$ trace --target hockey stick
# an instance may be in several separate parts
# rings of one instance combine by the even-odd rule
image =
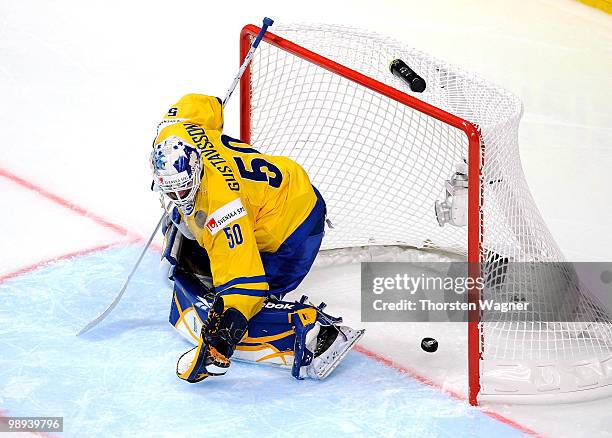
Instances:
[[[111,313],[122,297],[133,275],[139,266],[154,237],[159,229],[163,221],[166,216],[166,212],[164,212],[144,247],[140,255],[119,292],[105,311],[96,318],[90,322],[77,333],[77,337],[85,333],[97,325]]]
[[[133,275],[139,266],[154,237],[159,229],[167,213],[164,209],[164,212],[144,247],[140,255],[119,292],[107,309],[97,317],[80,330],[77,334],[77,337],[87,332],[96,326],[110,314],[117,305],[124,293]],[[261,30],[253,42],[249,51],[246,56],[223,101],[224,106],[229,99],[253,57],[254,53],[262,39],[268,27],[273,24],[273,20],[265,16]]]
[[[223,106],[228,101],[240,80],[244,72],[250,63],[253,57],[255,51],[259,45],[263,37],[267,30],[267,28],[273,24],[273,20],[267,17],[265,17],[260,31],[257,36],[253,42],[249,51],[245,57],[241,66],[238,72],[226,94],[225,98],[223,100]]]

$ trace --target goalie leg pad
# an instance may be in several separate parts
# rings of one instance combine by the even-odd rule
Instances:
[[[188,351],[181,356],[177,362],[176,374],[180,378],[190,383],[196,383],[201,381],[208,377],[209,377],[205,364],[207,356],[207,352],[208,346],[201,339],[198,346]]]
[[[216,297],[201,328],[198,345],[181,356],[177,363],[177,377],[192,383],[196,383],[210,376],[220,376],[226,373],[231,364],[230,359],[235,347],[246,331],[247,321],[240,312],[232,308],[224,309],[224,302],[222,297]]]
[[[213,302],[207,312],[207,317],[201,326],[197,346],[183,354],[177,362],[176,373],[178,377],[191,383],[195,383],[205,379],[210,375],[224,375],[229,365],[229,359],[226,357],[220,357],[219,353],[210,345],[211,337],[206,334],[211,332],[216,334],[219,328],[224,305],[222,298]]]
[[[231,360],[242,361],[291,369],[293,377],[299,379],[308,378],[323,379],[329,375],[363,335],[363,331],[354,330],[344,326],[338,327],[342,320],[324,313],[321,309],[305,303],[305,299],[298,302],[269,300],[261,311],[248,322],[248,330],[236,348]],[[185,288],[179,278],[175,288],[170,317],[171,324],[192,343],[198,345],[202,322],[206,320],[213,299],[195,295]],[[192,360],[195,350],[186,359]]]

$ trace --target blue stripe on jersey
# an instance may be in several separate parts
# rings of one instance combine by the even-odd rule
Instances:
[[[222,292],[226,289],[230,287],[238,284],[257,283],[266,283],[266,275],[261,276],[237,277],[221,285],[215,287],[215,292]]]
[[[239,288],[230,288],[218,294],[219,296],[230,295],[228,294],[237,295],[244,295],[249,296],[264,297],[268,295],[268,290],[259,290]]]

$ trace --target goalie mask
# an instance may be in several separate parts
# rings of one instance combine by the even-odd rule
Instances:
[[[177,207],[183,214],[188,215],[193,214],[195,197],[199,188],[201,181],[202,166],[199,152],[186,141],[176,136],[172,136],[155,145],[151,157],[151,162],[155,191],[160,191],[170,198]]]

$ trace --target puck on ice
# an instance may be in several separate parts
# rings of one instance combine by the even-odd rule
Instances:
[[[422,339],[421,344],[421,348],[425,351],[431,353],[435,352],[438,348],[438,343],[435,339],[428,337]]]

